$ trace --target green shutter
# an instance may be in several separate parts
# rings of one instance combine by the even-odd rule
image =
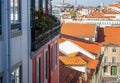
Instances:
[[[117,67],[116,66],[112,66],[111,69],[111,74],[113,75],[117,75]]]

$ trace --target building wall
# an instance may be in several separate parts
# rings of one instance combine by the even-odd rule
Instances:
[[[27,9],[30,9],[30,5],[27,4],[30,4],[29,0],[21,0],[21,5],[22,3],[21,8],[22,12],[21,12],[22,14],[21,16],[22,20],[21,22],[22,28],[21,32],[23,33],[17,36],[15,34],[15,37],[11,37],[10,49],[11,67],[11,71],[15,70],[16,68],[17,67],[21,65],[22,67],[22,83],[33,83],[31,82],[29,81],[32,79],[29,75],[33,72],[29,71],[30,69],[30,62],[31,64],[30,55],[29,45],[30,43],[30,38],[28,33],[31,33],[29,32],[30,26],[30,18],[29,20],[30,14],[30,10]],[[7,36],[8,32],[7,34],[8,24],[9,22],[7,18],[8,18],[7,13],[8,15],[8,11],[6,10],[8,6],[8,3],[6,3],[10,0],[2,0],[2,9],[3,7],[2,14],[3,14],[2,19],[2,38],[0,40],[0,73],[3,72],[3,83],[7,83],[7,79],[8,81],[6,74],[6,69],[7,65],[6,61],[7,57],[7,42],[8,38]],[[11,34],[13,33],[12,31]]]
[[[116,83],[118,78],[117,77],[120,73],[120,56],[119,58],[120,54],[120,47],[119,46],[115,46],[113,45],[111,46],[103,46],[101,50],[103,52],[104,52],[103,58],[102,61],[102,83],[106,83],[108,81],[116,81]],[[117,70],[118,71],[114,71],[118,73],[115,75],[111,75],[112,70],[111,66],[112,67],[115,66]],[[113,65],[112,63],[112,57],[116,57],[116,61]],[[106,55],[108,58],[106,64],[104,61]],[[104,70],[105,65],[107,67],[107,71],[105,73]],[[111,50],[115,47],[116,48],[116,52],[114,52]],[[105,77],[107,78],[104,78]]]
[[[40,68],[41,68],[40,71],[41,71],[40,74],[41,83],[44,83],[44,76],[45,78],[44,74],[45,76],[44,71],[45,71],[44,67],[45,69],[44,65],[45,67],[44,62],[44,55],[45,57],[44,52],[47,48],[48,50],[48,63],[49,61],[48,66],[48,78],[47,83],[58,83],[59,79],[58,75],[59,73],[59,65],[58,67],[59,63],[58,63],[58,59],[57,60],[57,62],[58,64],[56,65],[55,66],[54,65],[55,63],[55,58],[54,53],[55,55],[55,49],[54,51],[53,49],[53,53],[51,56],[50,50],[52,49],[50,49],[52,45],[53,47],[56,41],[57,45],[58,48],[58,42],[59,36],[56,36],[55,38],[50,41],[44,46],[33,56],[32,61],[32,80],[33,78],[32,83],[37,83],[37,77],[38,79],[37,74],[37,66],[38,64],[36,62],[38,57],[42,58],[41,59],[40,63],[41,62],[41,64],[39,64]],[[52,67],[50,66],[54,66],[52,72],[50,68]],[[58,58],[58,57],[57,54],[58,56],[58,50],[56,50],[57,52],[56,51],[57,55],[56,54],[57,57]],[[52,62],[53,64],[51,65],[51,59],[50,59],[52,56]],[[53,48],[54,49],[54,46]]]
[[[108,62],[112,62],[112,56],[115,56],[116,58],[116,62],[119,62],[120,64],[120,56],[119,58],[120,52],[120,47],[118,46],[106,46],[108,47],[105,46],[101,48],[103,49],[100,51],[104,51],[104,56],[108,56],[109,58],[108,57]],[[116,52],[112,52],[112,48],[115,47],[116,48]],[[105,58],[103,58],[102,63],[104,59]]]

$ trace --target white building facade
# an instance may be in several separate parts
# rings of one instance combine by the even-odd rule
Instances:
[[[31,66],[30,51],[29,47],[30,41],[29,33],[30,29],[30,0],[0,0],[0,35],[0,83],[31,83],[32,77]]]

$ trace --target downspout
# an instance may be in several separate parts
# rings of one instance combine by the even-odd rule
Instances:
[[[31,33],[30,28],[30,9],[29,0],[27,0],[27,32],[28,30],[27,35],[27,43],[28,41],[27,48],[28,51],[27,52],[28,59],[27,57],[28,61],[28,83],[30,83],[29,80],[30,80],[29,77],[29,70],[30,72],[29,68],[29,64],[30,60],[29,62],[30,54],[30,47],[31,49],[30,42],[30,33],[31,35],[30,31]]]
[[[6,27],[7,31],[6,29],[7,35],[6,35],[8,38],[6,42],[7,42],[7,58],[6,56],[7,62],[7,80],[8,78],[7,83],[11,83],[11,49],[10,51],[11,45],[10,47],[11,43],[11,40],[10,42],[11,38],[11,29],[10,16],[10,0],[7,0],[7,5],[6,3],[7,7],[7,20],[6,18],[7,25],[7,29]]]

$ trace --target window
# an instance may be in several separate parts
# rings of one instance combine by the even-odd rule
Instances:
[[[2,33],[2,15],[1,17],[2,14],[1,9],[2,11],[1,0],[0,1],[0,36]]]
[[[51,46],[50,53],[50,69],[52,72],[53,68],[53,59],[54,61],[53,56],[53,46]]]
[[[37,82],[35,83],[41,83],[41,57],[38,57],[36,61],[36,72],[37,70],[36,75],[37,79],[36,77]]]
[[[116,63],[116,57],[112,57],[112,64]]]
[[[107,72],[108,71],[108,67],[106,66],[104,66],[104,72]]]
[[[38,9],[42,8],[42,0],[35,0],[35,6],[36,10],[40,10]]]
[[[56,42],[55,44],[55,64],[57,65],[58,58],[57,60],[58,56],[58,52],[57,54],[58,50],[58,46]]]
[[[116,48],[114,46],[112,49],[112,52],[116,52]]]
[[[44,53],[44,83],[46,83],[46,82],[48,78],[48,65],[49,67],[48,62],[48,50],[45,50]]]
[[[0,76],[0,83],[3,83],[3,78],[4,77]]]
[[[108,57],[106,56],[104,56],[104,63],[107,63],[108,61]]]
[[[112,66],[111,69],[111,75],[117,75],[117,67],[116,66]]]
[[[18,67],[12,71],[12,83],[22,83],[22,66],[20,66]]]
[[[37,10],[43,8],[43,0],[31,0],[31,8],[35,8]],[[34,19],[35,20],[34,12],[32,11],[31,10],[31,15],[30,19],[31,23],[30,23],[32,27],[33,23]]]
[[[11,30],[15,30],[13,29],[17,30],[20,30],[21,28],[21,0],[11,0]]]
[[[56,50],[56,42],[54,45],[54,69],[56,65],[56,55],[57,57]]]

